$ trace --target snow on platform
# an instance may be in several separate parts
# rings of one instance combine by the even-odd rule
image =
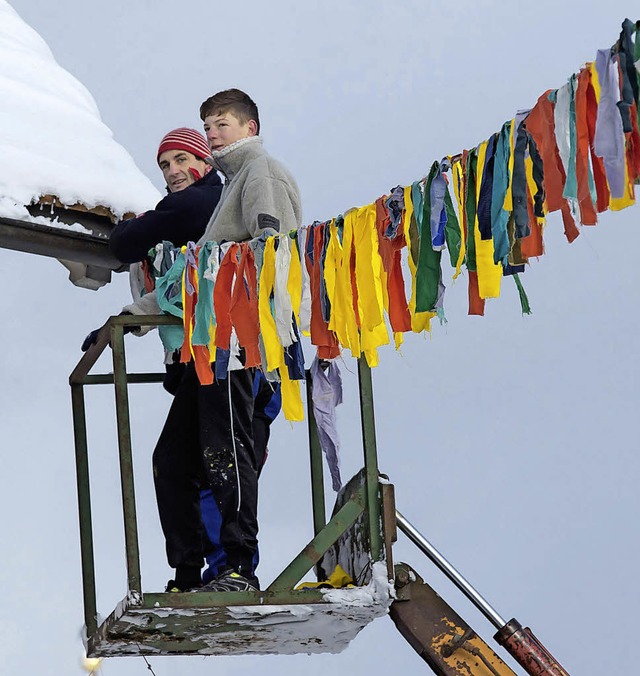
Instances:
[[[325,590],[303,590],[286,593],[287,598],[296,603],[273,603],[279,596],[268,592],[224,594],[197,592],[181,594],[145,594],[141,603],[125,599],[88,642],[87,655],[93,656],[192,654],[207,655],[330,653],[340,653],[370,621],[387,614],[392,598],[392,586],[386,579],[386,565],[378,563],[371,582],[365,587]]]

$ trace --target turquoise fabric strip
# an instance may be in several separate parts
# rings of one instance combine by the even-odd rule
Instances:
[[[510,135],[512,123],[508,121],[503,125],[498,138],[494,160],[494,168],[491,204],[491,226],[494,249],[494,263],[507,263],[510,246],[507,226],[510,212],[504,210],[503,206],[509,183],[509,174],[508,167],[510,156]]]
[[[156,280],[157,299],[160,309],[164,312],[177,317],[183,318],[182,293],[182,274],[185,268],[185,255],[178,252],[175,262],[167,272]],[[184,330],[182,326],[161,326],[158,331],[165,349],[172,352],[181,347],[184,341]]]
[[[199,249],[197,266],[198,272],[198,297],[194,313],[195,319],[195,323],[191,341],[193,345],[199,345],[208,346],[211,338],[209,331],[210,326],[210,322],[216,323],[213,301],[213,296],[214,282],[206,273],[209,268],[209,260],[212,250],[213,242],[209,241],[204,243]]]

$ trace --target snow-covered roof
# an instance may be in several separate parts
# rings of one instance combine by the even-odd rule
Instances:
[[[39,34],[26,24],[5,0],[0,0],[0,217],[29,220],[25,206],[38,201],[41,196],[54,195],[66,206],[81,204],[90,209],[99,206],[107,208],[118,218],[128,212],[138,213],[153,207],[160,198],[160,193],[140,171],[127,151],[114,140],[111,130],[102,122],[96,103],[87,89],[57,63],[51,51]]]

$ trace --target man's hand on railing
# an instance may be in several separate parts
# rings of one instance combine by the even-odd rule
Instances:
[[[81,346],[81,351],[85,352],[93,345],[97,342],[98,335],[104,326],[97,329],[91,331],[85,338]],[[131,325],[123,325],[123,334],[139,331],[141,330],[141,326]],[[131,315],[132,313],[126,311],[120,312],[120,316],[125,315]]]
[[[98,335],[102,327],[101,328],[93,330],[86,336],[81,346],[81,351],[86,352],[90,347],[96,343]]]

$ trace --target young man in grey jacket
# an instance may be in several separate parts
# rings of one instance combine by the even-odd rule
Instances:
[[[155,486],[163,485],[162,494],[158,493],[159,509],[188,515],[194,520],[201,518],[193,509],[198,484],[195,480],[189,494],[189,477],[197,476],[202,469],[215,497],[222,517],[221,542],[226,554],[227,565],[215,579],[201,589],[209,591],[241,591],[258,589],[258,581],[252,564],[257,544],[257,499],[259,460],[256,456],[251,423],[253,412],[253,373],[244,369],[229,371],[225,379],[216,379],[212,385],[200,386],[192,362],[176,393],[175,399],[154,453]],[[301,208],[298,188],[291,173],[263,150],[257,106],[248,95],[236,88],[215,94],[202,104],[200,112],[212,157],[212,165],[225,176],[225,183],[220,200],[198,244],[208,241],[245,241],[262,235],[293,230],[301,226]],[[171,564],[183,580],[197,579],[202,563],[202,544],[185,529],[166,532],[167,550],[173,552]],[[155,294],[148,294],[124,309],[134,314],[158,314],[159,310]],[[183,478],[176,477],[176,471],[186,474]]]
[[[200,114],[211,151],[214,165],[226,178],[221,199],[210,220],[202,240],[227,241],[242,241],[259,236],[264,233],[287,232],[299,226],[301,219],[301,209],[298,189],[292,176],[278,161],[269,156],[262,146],[257,108],[250,98],[238,90],[228,90],[212,96],[201,105]]]

